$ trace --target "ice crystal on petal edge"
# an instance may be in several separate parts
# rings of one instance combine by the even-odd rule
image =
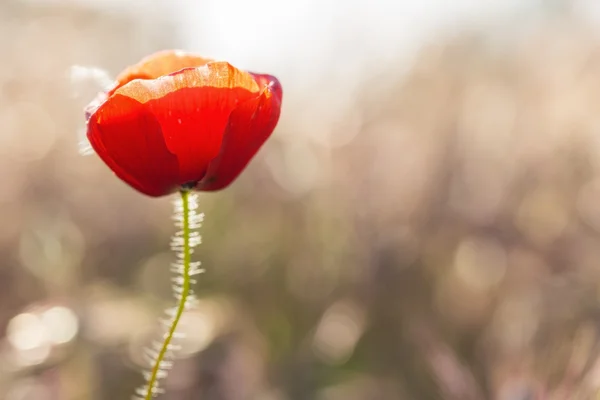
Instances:
[[[73,65],[68,72],[68,78],[71,91],[71,95],[74,100],[79,112],[84,112],[90,103],[90,99],[97,99],[114,85],[114,81],[105,70],[95,67],[77,65]],[[92,155],[94,152],[87,138],[87,116],[85,119],[81,118],[82,123],[77,128],[77,136],[80,155]]]

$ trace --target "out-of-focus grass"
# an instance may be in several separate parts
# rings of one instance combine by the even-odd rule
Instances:
[[[303,110],[288,106],[276,135],[237,183],[225,192],[201,196],[201,205],[207,216],[198,257],[209,271],[199,279],[200,306],[188,315],[183,353],[166,384],[170,399],[320,399],[453,399],[592,398],[598,388],[598,286],[600,271],[600,148],[598,139],[600,92],[599,41],[576,21],[568,18],[548,19],[518,37],[482,32],[439,39],[423,49],[408,73],[400,63],[381,66],[365,78],[351,102],[322,133],[294,134],[320,125],[304,119]],[[83,117],[64,74],[72,64],[96,65],[116,73],[123,65],[159,48],[178,47],[176,32],[166,23],[57,6],[39,7],[11,3],[0,7],[0,129],[0,333],[0,397],[10,400],[125,399],[139,382],[142,349],[156,333],[156,317],[169,302],[169,200],[145,199],[114,178],[97,158],[77,155],[76,130]]]

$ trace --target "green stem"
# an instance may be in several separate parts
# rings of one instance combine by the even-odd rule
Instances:
[[[182,222],[183,244],[182,258],[183,266],[183,274],[182,272],[183,281],[179,300],[176,311],[157,357],[152,367],[151,374],[148,384],[145,400],[151,400],[158,382],[158,374],[161,369],[161,365],[166,355],[182,315],[185,309],[190,290],[191,279],[190,274],[191,263],[190,228],[190,215],[189,194],[189,190],[181,190],[181,194],[183,218]]]

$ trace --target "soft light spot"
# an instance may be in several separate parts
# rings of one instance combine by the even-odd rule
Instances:
[[[325,362],[332,364],[340,364],[346,362],[351,356],[358,341],[362,335],[365,325],[365,318],[363,310],[353,303],[345,301],[341,301],[332,305],[324,314],[318,326],[313,339],[313,349],[318,357]]]
[[[50,341],[55,344],[63,344],[72,340],[76,335],[78,331],[78,319],[73,311],[65,307],[56,306],[47,310],[41,315],[41,319],[47,330]]]
[[[516,224],[520,231],[524,233],[530,240],[539,245],[548,245],[559,237],[566,227],[569,221],[569,217],[562,196],[557,190],[547,187],[540,187],[530,192],[521,203],[517,212]]]
[[[22,366],[29,366],[38,365],[44,362],[50,354],[51,347],[48,341],[48,331],[38,315],[31,313],[23,313],[16,316],[9,322],[6,335],[8,341],[13,348],[12,356],[14,359],[15,364]]]
[[[188,311],[184,313],[180,321],[181,325],[179,330],[183,336],[180,342],[181,350],[177,356],[186,356],[194,354],[207,348],[213,340],[218,332],[217,322],[211,313],[199,311]]]
[[[30,350],[41,346],[47,341],[47,331],[42,321],[37,315],[29,313],[23,313],[14,317],[9,323],[7,329],[7,336],[8,340],[13,347],[18,350]]]
[[[476,237],[463,240],[458,247],[455,254],[454,265],[455,270],[461,280],[468,285],[475,289],[486,290],[500,282],[504,276],[507,268],[507,256],[503,247],[496,240]]]
[[[193,309],[185,312],[182,316],[178,330],[182,337],[177,342],[181,347],[181,351],[176,355],[181,356],[190,356],[205,349],[225,330],[227,330],[232,320],[233,311],[229,302],[225,299],[214,298],[212,299],[203,299],[199,300]]]

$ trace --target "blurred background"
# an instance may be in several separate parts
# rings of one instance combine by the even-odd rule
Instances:
[[[172,199],[151,199],[138,194],[114,177],[96,156],[80,156],[77,146],[84,121],[82,109],[100,87],[89,77],[73,76],[73,65],[100,68],[112,76],[155,50],[179,48],[230,61],[241,68],[277,75],[285,88],[282,117],[275,134],[236,183],[226,191],[200,195],[200,209],[207,214],[196,256],[207,270],[196,285],[199,307],[185,315],[183,349],[167,381],[164,399],[235,400],[473,400],[596,399],[600,390],[600,4],[597,0],[418,0],[305,0],[203,0],[0,0],[0,400],[126,400],[142,382],[143,350],[160,333],[157,319],[172,302],[169,276]]]

